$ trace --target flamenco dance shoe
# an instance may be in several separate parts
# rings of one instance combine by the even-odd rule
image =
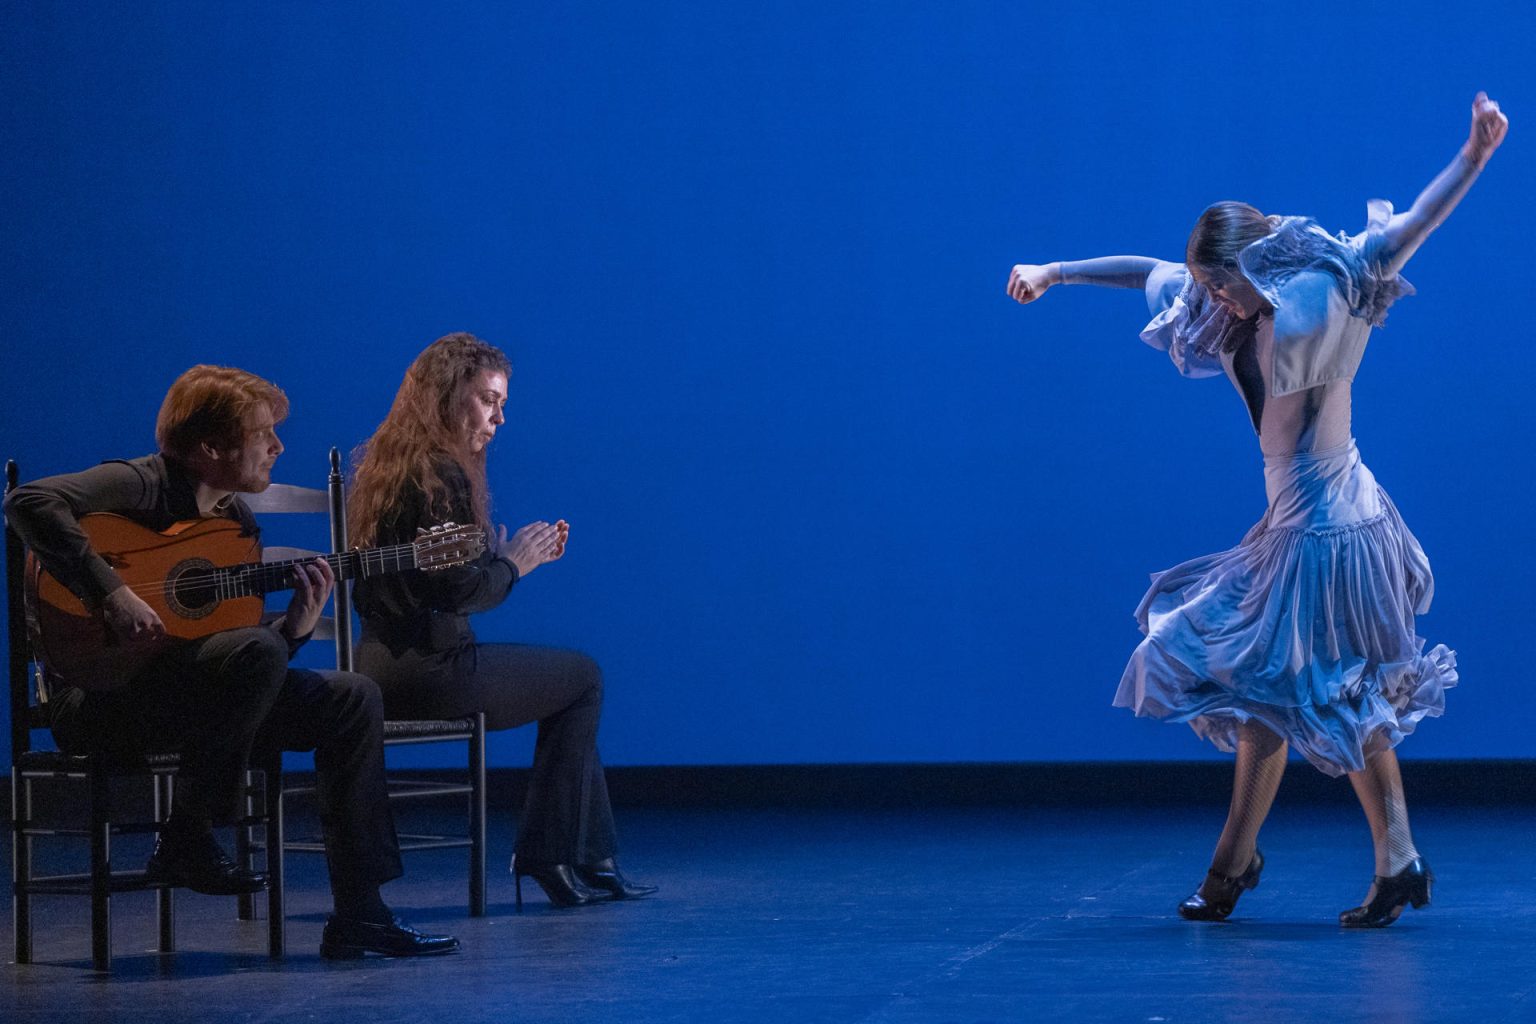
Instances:
[[[576,866],[575,871],[577,878],[588,887],[599,892],[607,892],[613,900],[642,898],[658,891],[658,886],[631,882],[625,878],[619,870],[613,858],[610,857],[595,863]]]
[[[1381,928],[1392,924],[1410,903],[1416,909],[1430,904],[1434,875],[1425,861],[1417,857],[1403,869],[1391,877],[1376,876],[1374,880],[1375,891],[1370,900],[1361,906],[1342,912],[1339,918],[1341,926],[1349,928]]]
[[[515,882],[515,903],[517,910],[522,911],[521,881],[525,877],[532,878],[542,888],[552,905],[562,908],[575,908],[611,899],[609,892],[593,890],[578,878],[576,868],[569,864],[528,861],[514,855],[511,867]]]
[[[1209,869],[1205,882],[1196,892],[1179,904],[1178,909],[1181,916],[1187,920],[1224,921],[1233,911],[1242,891],[1257,888],[1264,863],[1263,854],[1256,849],[1252,861],[1242,874],[1232,878]]]

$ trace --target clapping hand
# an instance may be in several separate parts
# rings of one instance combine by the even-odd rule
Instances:
[[[569,524],[562,519],[552,524],[545,521],[536,521],[521,528],[508,539],[505,526],[498,527],[497,552],[512,562],[517,569],[520,577],[525,576],[539,566],[556,560],[563,556],[569,534]]]

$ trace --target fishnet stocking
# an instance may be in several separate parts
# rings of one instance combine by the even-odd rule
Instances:
[[[1211,871],[1230,877],[1239,876],[1253,861],[1258,833],[1270,809],[1284,773],[1288,748],[1286,741],[1263,725],[1250,720],[1239,728],[1233,790],[1228,817],[1212,858]]]
[[[1374,849],[1376,876],[1390,877],[1405,868],[1418,854],[1411,835],[1399,764],[1394,751],[1389,749],[1367,757],[1365,770],[1350,773],[1349,777],[1370,826]]]

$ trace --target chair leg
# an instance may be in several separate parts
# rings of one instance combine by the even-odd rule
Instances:
[[[284,815],[281,753],[265,767],[263,798],[266,812],[265,833],[266,866],[268,882],[269,958],[281,959],[285,953],[284,860]]]
[[[254,862],[254,853],[251,841],[252,825],[240,824],[235,827],[235,859],[242,869],[249,871],[253,870]],[[248,821],[253,817],[254,806],[254,784],[252,771],[247,769],[244,775],[244,794],[241,806],[242,818]],[[250,894],[240,894],[237,898],[237,918],[245,922],[257,919],[255,898]]]
[[[90,773],[90,844],[92,961],[95,971],[106,973],[111,971],[110,860],[111,812],[111,778],[99,764],[93,764]]]
[[[19,766],[12,768],[13,883],[13,921],[14,957],[16,964],[32,963],[32,933],[30,884],[32,864],[32,837],[25,832],[32,825],[32,779],[24,776]]]
[[[486,912],[486,761],[485,716],[481,711],[475,715],[475,724],[469,743],[471,785],[469,825],[470,833],[469,897],[470,917],[484,916]]]
[[[168,886],[157,890],[156,912],[158,931],[158,951],[162,953],[172,952],[176,949],[174,905],[174,889]],[[161,826],[168,820],[173,799],[173,777],[168,774],[157,774],[152,776],[154,799],[154,821]]]

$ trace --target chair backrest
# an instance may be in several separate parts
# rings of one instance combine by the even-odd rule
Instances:
[[[256,515],[279,514],[325,514],[329,516],[330,554],[345,552],[349,547],[346,521],[344,481],[339,450],[334,447],[330,448],[328,485],[325,490],[294,485],[272,484],[266,491],[241,496]],[[337,668],[346,672],[353,669],[353,630],[350,582],[338,579],[334,592],[334,614],[326,620],[332,625]],[[306,552],[275,547],[264,549],[268,558],[302,557]]]
[[[9,700],[12,759],[31,750],[31,730],[38,726],[34,711],[35,703],[42,697],[35,674],[25,613],[24,586],[25,546],[7,521],[5,525],[5,559],[7,614]],[[15,460],[6,460],[5,495],[9,494],[17,485],[19,473]]]

